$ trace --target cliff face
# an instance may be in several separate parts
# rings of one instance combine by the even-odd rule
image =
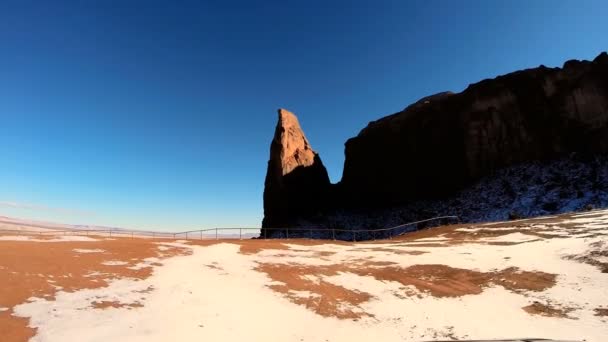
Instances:
[[[278,121],[270,149],[270,155],[265,182],[264,197],[264,220],[262,224],[263,228],[276,227],[285,227],[293,224],[296,219],[313,215],[322,208],[323,199],[328,191],[330,184],[328,174],[318,154],[313,151],[299,124],[297,117],[292,113],[284,109],[278,109]]]
[[[276,196],[277,175],[287,169],[280,158],[274,157],[275,141],[282,142],[275,132],[267,177],[265,196],[265,225],[280,216],[280,222],[294,222],[293,207],[283,208],[279,199],[289,197],[292,188],[300,190],[309,187],[323,191],[307,191],[307,200],[299,202],[307,213],[297,212],[301,218],[312,212],[324,211],[329,214],[344,210],[361,212],[404,206],[423,201],[446,199],[455,195],[484,177],[490,177],[500,170],[513,166],[533,162],[548,162],[576,153],[580,155],[595,156],[608,153],[608,54],[602,53],[592,61],[567,61],[562,68],[541,67],[516,72],[470,85],[464,92],[455,94],[448,92],[426,97],[397,113],[372,122],[357,135],[346,142],[343,177],[338,186],[330,188],[325,169],[319,161],[302,183],[297,179]],[[310,150],[306,164],[308,169],[317,155]],[[328,192],[332,197],[332,208],[319,199],[328,199]]]
[[[444,93],[426,98],[400,112],[371,123],[354,138],[347,141],[342,185],[350,205],[356,207],[383,206],[403,203],[414,200],[440,198],[451,194],[483,176],[488,175],[502,168],[522,162],[552,159],[571,152],[594,154],[608,152],[608,56],[604,52],[592,62],[568,61],[562,69],[541,67],[516,72],[472,85],[459,94]]]

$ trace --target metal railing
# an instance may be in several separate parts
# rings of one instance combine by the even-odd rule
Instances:
[[[440,223],[436,225],[452,223],[459,221],[457,216],[442,216],[428,219],[411,222],[388,228],[372,229],[355,229],[333,228],[305,228],[301,227],[293,228],[263,228],[261,233],[260,238],[299,238],[326,239],[348,241],[361,241],[390,239],[403,234],[419,230],[428,227],[430,222],[436,221]]]
[[[435,222],[439,225],[453,223],[458,221],[458,216],[441,216],[399,225],[393,227],[377,229],[314,228],[310,227],[262,228],[215,228],[177,232],[167,232],[111,229],[99,230],[78,229],[35,231],[30,230],[4,229],[0,228],[0,232],[45,236],[69,235],[142,238],[150,238],[191,239],[203,240],[210,239],[242,239],[246,238],[269,239],[291,239],[295,238],[326,239],[348,241],[362,241],[390,239],[403,234],[427,228],[431,222]]]

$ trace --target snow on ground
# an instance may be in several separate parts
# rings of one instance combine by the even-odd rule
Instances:
[[[160,260],[160,259],[156,257],[148,257],[150,258],[146,258],[141,262],[133,266],[126,267],[129,269],[134,270],[139,270],[153,266],[161,261]]]
[[[494,237],[487,237],[483,239],[483,241],[488,242],[505,242],[510,243],[508,242],[514,243],[527,242],[539,239],[536,237],[532,236],[518,232],[514,232],[516,233],[511,233],[506,235]]]
[[[289,341],[406,341],[532,337],[603,342],[608,334],[608,317],[599,314],[608,304],[608,273],[601,273],[607,255],[608,211],[597,211],[583,217],[551,218],[516,222],[512,228],[505,222],[500,227],[478,226],[433,228],[430,235],[369,243],[305,243],[298,241],[249,241],[200,245],[186,241],[158,244],[159,250],[169,246],[189,249],[193,253],[163,260],[163,265],[157,264],[158,258],[147,258],[135,267],[154,267],[153,275],[143,280],[121,279],[110,281],[109,287],[57,293],[55,300],[36,298],[12,308],[16,315],[30,318],[30,325],[38,330],[32,341],[61,341],[78,340],[86,335],[88,341]],[[241,248],[250,244],[265,246],[255,253],[242,253]]]
[[[119,266],[126,265],[129,263],[125,261],[109,260],[110,261],[106,261],[102,262],[102,265],[111,266]]]
[[[415,201],[400,207],[392,207],[374,210],[341,210],[325,215],[320,223],[318,217],[311,221],[303,220],[298,223],[300,227],[318,226],[329,227],[358,228],[362,226],[379,227],[391,227],[436,216],[458,215],[460,222],[479,222],[502,221],[511,218],[530,218],[586,210],[590,208],[608,208],[608,157],[604,156],[590,160],[573,155],[546,163],[524,163],[500,170],[477,181],[450,198],[424,201]]]
[[[77,253],[102,253],[106,251],[102,249],[85,249],[77,248],[72,250]]]
[[[477,232],[492,229],[492,231],[509,231],[513,230],[513,227],[490,227],[492,228],[484,227],[463,227],[461,228],[457,228],[454,230],[461,232]],[[518,230],[530,229],[532,227],[518,227]],[[484,226],[486,225],[481,225]]]
[[[193,255],[186,257],[177,257],[166,261],[165,267],[158,268],[153,276],[144,281],[135,282],[122,280],[114,282],[106,289],[79,291],[75,293],[60,293],[54,301],[39,300],[16,307],[15,312],[19,315],[32,317],[31,325],[39,327],[38,334],[32,341],[60,341],[77,340],[83,336],[89,336],[88,341],[191,341],[200,340],[223,341],[256,341],[269,340],[284,341],[319,340],[317,331],[327,332],[332,340],[353,340],[366,334],[366,328],[347,321],[322,318],[300,306],[292,304],[266,288],[267,276],[251,270],[255,265],[252,259],[238,253],[239,246],[231,244],[219,244],[208,247],[193,246]],[[105,299],[129,303],[141,300],[145,298],[143,307],[131,310],[124,308],[100,310],[90,308],[90,301]],[[219,276],[216,270],[205,268],[200,266],[220,259],[226,273]],[[146,294],[135,292],[151,285],[156,290]],[[393,338],[398,337],[395,332],[386,331],[384,336],[377,337]],[[272,325],[261,327],[261,318]]]
[[[51,238],[46,239],[36,238],[36,236],[14,235],[4,235],[0,237],[0,241],[18,241],[41,242],[74,242],[97,241],[99,240],[89,237],[85,236],[71,235],[55,235]]]

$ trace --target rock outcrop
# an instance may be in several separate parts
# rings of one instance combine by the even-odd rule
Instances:
[[[319,198],[310,197],[305,208],[310,212],[325,211],[329,216],[344,210],[359,213],[409,207],[423,201],[441,201],[452,197],[484,178],[491,177],[503,169],[528,163],[549,162],[575,154],[584,158],[605,155],[608,151],[608,55],[604,52],[592,61],[568,61],[560,68],[537,67],[474,83],[458,94],[446,92],[424,98],[397,113],[372,122],[357,135],[346,142],[343,177],[338,185],[327,188],[333,198],[331,209],[323,202],[316,208],[312,208]],[[291,213],[275,207],[273,211],[265,210],[266,220],[272,221],[280,212],[282,222],[290,222]],[[265,208],[277,205],[277,201],[265,195]]]
[[[278,109],[278,121],[270,149],[270,155],[265,182],[264,197],[264,220],[262,226],[266,228],[278,228],[293,225],[297,219],[313,215],[324,208],[323,202],[330,186],[328,174],[319,156],[311,147],[302,129],[296,116],[292,113],[284,109]]]
[[[562,69],[541,67],[517,72],[473,84],[459,94],[444,93],[424,99],[400,112],[371,123],[354,138],[347,141],[345,152],[346,156],[342,184],[354,206],[384,206],[416,200],[438,198],[451,194],[483,176],[488,175],[502,168],[522,162],[552,159],[571,152],[595,154],[608,152],[608,56],[604,52],[592,62],[582,61],[568,61]]]

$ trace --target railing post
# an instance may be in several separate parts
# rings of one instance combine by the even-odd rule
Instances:
[[[353,242],[355,242],[355,231],[354,230],[350,231],[352,232]]]
[[[372,230],[372,240],[375,241],[375,230]]]
[[[218,228],[215,228],[215,237],[217,241],[218,239]]]
[[[267,239],[267,230],[269,229],[265,228],[267,229],[263,229],[264,233],[264,239]]]
[[[336,240],[335,235],[335,228],[332,228],[332,235],[334,242]]]
[[[241,241],[242,237],[242,228],[239,228],[239,238]]]
[[[288,240],[289,236],[289,229],[287,226],[286,231],[286,237]]]

